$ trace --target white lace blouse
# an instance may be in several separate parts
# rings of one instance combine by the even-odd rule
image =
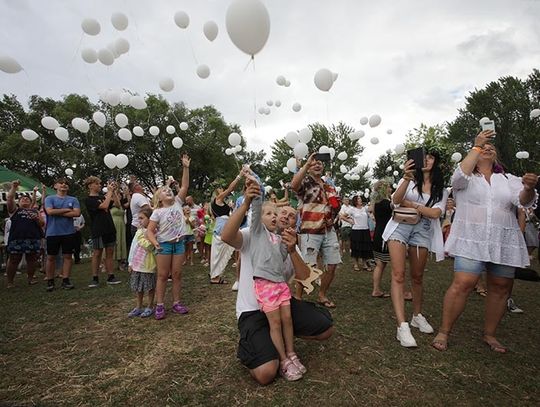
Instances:
[[[524,238],[518,224],[516,210],[520,207],[519,196],[523,186],[520,178],[510,174],[491,174],[491,186],[482,174],[465,175],[459,164],[452,177],[452,185],[456,202],[456,212],[449,236],[446,242],[445,249],[451,256],[458,256],[486,262],[517,267],[525,267],[529,265],[529,259]],[[532,207],[537,199],[537,193],[534,199],[526,207]]]

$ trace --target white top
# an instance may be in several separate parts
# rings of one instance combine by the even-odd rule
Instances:
[[[78,216],[73,218],[74,227],[78,230],[82,229],[85,225],[85,220],[82,214]]]
[[[146,205],[150,205],[150,202],[148,198],[140,193],[133,193],[130,204],[130,209],[132,213],[132,226],[139,228],[138,215],[142,207]]]
[[[256,311],[260,310],[260,307],[256,299],[253,280],[254,274],[250,254],[250,231],[247,227],[241,230],[243,241],[240,250],[240,275],[236,305],[236,315],[238,319],[243,312]],[[289,255],[284,262],[284,270],[283,274],[287,282],[292,276],[294,272],[294,268]],[[299,253],[298,246],[296,251]]]
[[[350,215],[349,210],[353,207],[349,205],[342,205],[341,209],[339,213],[341,215]],[[341,223],[342,227],[352,227],[352,224],[349,222],[343,219],[341,219]]]
[[[429,250],[436,254],[436,261],[440,261],[444,260],[444,243],[440,220],[437,218],[435,219],[431,219],[430,236],[430,246]],[[416,189],[412,190],[416,185],[415,181],[410,181],[405,194],[404,199],[424,205],[429,201],[430,195],[425,193],[423,193],[421,197]],[[399,224],[391,218],[388,222],[383,233],[382,237],[384,241],[387,241],[393,232],[395,231]],[[442,199],[430,207],[440,209],[442,214],[444,214],[446,209],[446,202],[448,198],[448,191],[444,187]],[[398,183],[398,188],[404,180],[402,179]],[[395,208],[400,206],[393,203]]]
[[[462,171],[461,166],[457,166],[452,178],[452,185],[456,202],[456,212],[445,248],[448,253],[453,256],[459,256],[476,260],[518,267],[525,267],[530,264],[525,241],[518,224],[517,217],[517,208],[521,206],[519,202],[519,195],[523,187],[521,179],[511,174],[492,174],[489,184],[481,173],[468,176]],[[535,193],[535,198],[525,207],[533,207],[538,197]]]
[[[172,206],[159,208],[154,210],[149,220],[155,221],[157,224],[156,240],[159,242],[168,242],[180,239],[185,233],[185,223],[182,205],[182,201],[177,197],[176,197]]]
[[[354,222],[352,226],[352,230],[365,230],[369,229],[368,218],[369,215],[367,207],[363,206],[362,208],[357,208],[351,206],[348,211],[348,214],[353,218]]]

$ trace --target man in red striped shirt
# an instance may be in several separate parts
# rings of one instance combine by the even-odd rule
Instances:
[[[338,239],[333,226],[335,217],[338,215],[340,207],[338,195],[334,186],[322,179],[324,168],[323,162],[316,159],[313,153],[295,175],[291,183],[291,187],[296,193],[300,201],[299,208],[301,221],[300,230],[300,245],[304,259],[308,264],[316,266],[319,253],[321,253],[323,261],[326,267],[326,271],[321,277],[321,283],[318,302],[328,308],[334,308],[335,304],[327,297],[327,292],[334,277],[337,264],[341,262]]]

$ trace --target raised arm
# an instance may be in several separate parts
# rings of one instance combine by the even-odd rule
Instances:
[[[295,273],[295,278],[301,280],[306,279],[310,274],[310,270],[308,266],[304,261],[296,249],[297,237],[296,233],[293,228],[288,228],[283,231],[282,238],[283,243],[287,245],[287,250],[291,259]]]
[[[313,165],[315,164],[315,154],[317,153],[312,153],[306,162],[297,172],[294,176],[291,182],[291,189],[296,192],[298,193],[302,184],[303,180],[307,174],[309,169]]]
[[[31,208],[33,208],[37,207],[37,191],[39,190],[38,186],[34,186],[33,191],[32,197]]]
[[[519,196],[520,204],[524,206],[530,205],[536,197],[536,193],[535,188],[538,182],[539,177],[536,174],[528,173],[522,177],[523,188]]]
[[[225,190],[220,194],[216,196],[215,200],[218,205],[223,205],[224,202],[223,202],[226,197],[235,190],[236,187],[242,176],[243,172],[242,170],[229,185],[226,190]]]
[[[115,192],[116,187],[114,182],[108,182],[107,187],[107,193],[106,193],[104,201],[98,206],[98,209],[108,211],[110,206],[110,204],[113,198],[113,195]]]
[[[190,157],[186,154],[184,154],[181,158],[182,165],[183,169],[182,178],[182,184],[178,191],[177,197],[179,197],[184,203],[189,187],[189,173],[190,161],[191,161]]]
[[[7,206],[8,214],[12,214],[16,210],[15,195],[18,188],[20,184],[20,180],[14,180],[12,182],[10,190],[7,195]]]
[[[480,155],[485,144],[492,139],[495,134],[494,130],[484,130],[479,133],[475,139],[474,146],[460,164],[460,167],[464,174],[468,176],[472,175],[473,172],[478,162]]]

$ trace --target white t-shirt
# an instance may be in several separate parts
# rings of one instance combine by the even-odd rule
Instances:
[[[353,218],[354,222],[352,226],[352,230],[364,230],[369,229],[367,207],[363,206],[365,207],[360,208],[352,207],[348,210],[348,214]]]
[[[179,239],[181,237],[185,234],[185,223],[182,205],[182,201],[177,197],[172,206],[155,209],[150,218],[151,221],[155,221],[157,225],[156,240],[159,242],[167,242]]]
[[[353,207],[349,205],[342,205],[342,207],[339,213],[341,215],[349,215],[350,217],[350,209]],[[343,219],[341,219],[341,227],[352,227],[352,224],[349,222]]]
[[[132,215],[132,226],[139,228],[138,215],[142,207],[146,205],[150,205],[150,202],[148,198],[140,193],[134,193],[131,198],[130,207]]]
[[[242,233],[243,241],[240,250],[241,267],[240,272],[240,277],[237,295],[236,310],[237,319],[243,312],[256,311],[260,309],[260,308],[255,295],[253,279],[253,269],[251,261],[249,245],[250,245],[250,232],[249,228],[245,228],[239,231]],[[285,280],[288,281],[292,276],[294,272],[294,268],[290,256],[286,257],[284,271]],[[297,252],[299,252],[298,247],[297,248]]]

